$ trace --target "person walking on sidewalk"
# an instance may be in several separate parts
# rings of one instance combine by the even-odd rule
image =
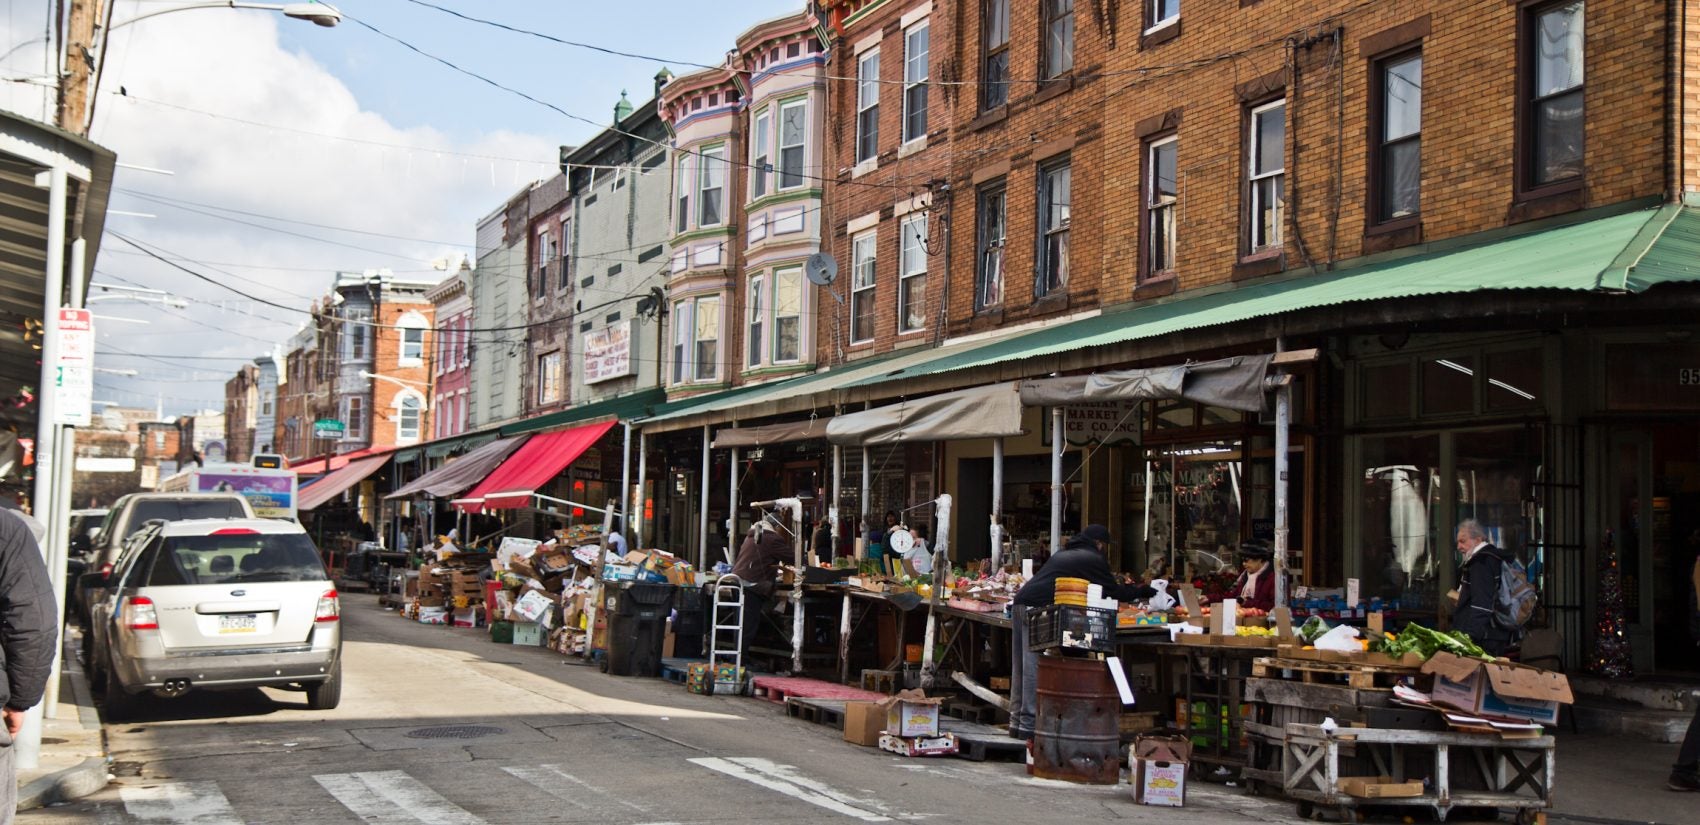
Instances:
[[[1666,786],[1675,791],[1700,791],[1700,704],[1698,704],[1679,751],[1678,756]],[[1691,572],[1690,593],[1689,629],[1695,642],[1700,645],[1700,557],[1696,557]]]
[[[22,728],[25,712],[41,701],[57,641],[57,610],[54,593],[38,543],[24,517],[9,497],[0,497],[0,525],[0,656],[3,660],[5,679],[0,685],[0,704],[5,726],[0,734],[0,812],[0,825],[11,825],[17,802],[16,761],[14,740]]]

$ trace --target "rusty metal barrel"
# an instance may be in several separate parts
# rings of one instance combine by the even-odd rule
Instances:
[[[1121,703],[1119,692],[1104,660],[1044,654],[1039,657],[1037,684],[1037,707],[1030,773],[1038,777],[1091,784],[1116,784],[1121,777],[1120,730]]]

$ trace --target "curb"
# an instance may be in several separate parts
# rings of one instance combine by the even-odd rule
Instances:
[[[70,801],[90,795],[104,789],[109,781],[106,757],[95,757],[86,760],[80,764],[36,779],[19,789],[16,810],[21,811],[45,807]]]

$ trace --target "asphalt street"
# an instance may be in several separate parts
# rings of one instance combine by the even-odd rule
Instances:
[[[1292,820],[1292,804],[1246,796],[1230,789],[1194,784],[1185,810],[1134,805],[1129,786],[1094,787],[1031,779],[1017,763],[904,758],[844,743],[836,729],[788,718],[779,706],[748,698],[697,696],[663,680],[614,677],[545,649],[492,645],[482,630],[454,630],[402,621],[366,595],[345,597],[345,687],[341,707],[331,712],[308,711],[299,693],[275,690],[196,694],[155,705],[136,722],[106,727],[116,780],[101,793],[72,805],[20,814],[22,823],[432,823],[572,823],[803,822],[931,820],[1001,823],[1068,821],[1257,822]]]

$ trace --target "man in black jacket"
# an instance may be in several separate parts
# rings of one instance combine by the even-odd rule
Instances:
[[[1457,548],[1462,555],[1457,601],[1452,616],[1452,629],[1464,631],[1487,652],[1496,656],[1503,655],[1514,640],[1510,632],[1495,626],[1493,615],[1505,562],[1510,558],[1505,551],[1489,542],[1484,528],[1473,518],[1460,523],[1456,536]]]
[[[1101,585],[1105,596],[1120,601],[1142,601],[1155,594],[1155,590],[1147,586],[1131,586],[1118,583],[1104,556],[1112,542],[1108,529],[1101,525],[1091,524],[1068,540],[1061,551],[1054,553],[1041,570],[1018,591],[1012,605],[1012,625],[1014,641],[1010,720],[1011,736],[1020,739],[1032,739],[1035,724],[1038,654],[1029,649],[1028,609],[1053,605],[1056,579],[1075,578]]]
[[[0,654],[3,658],[5,680],[0,685],[0,714],[4,720],[4,733],[0,735],[0,813],[0,822],[10,822],[16,806],[16,760],[13,743],[23,724],[25,712],[41,700],[50,669],[57,637],[57,612],[53,588],[38,544],[23,514],[9,498],[0,498],[0,533]]]

